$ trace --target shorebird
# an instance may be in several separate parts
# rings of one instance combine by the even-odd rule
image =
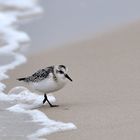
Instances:
[[[55,66],[50,66],[43,69],[41,69],[36,72],[30,76],[29,76],[22,78],[17,79],[17,80],[22,81],[26,83],[28,83],[31,88],[40,92],[44,94],[44,97],[43,104],[47,101],[49,103],[50,107],[56,107],[59,105],[55,105],[51,104],[49,100],[48,99],[47,94],[53,92],[57,91],[61,89],[66,85],[67,80],[68,78],[71,82],[72,80],[67,73],[68,72],[68,68],[66,66],[62,65],[53,65]]]

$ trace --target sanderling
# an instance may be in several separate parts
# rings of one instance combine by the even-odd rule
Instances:
[[[59,105],[52,105],[48,99],[47,97],[47,93],[49,93],[57,91],[65,86],[67,80],[65,79],[69,79],[71,81],[73,80],[68,76],[67,71],[68,73],[68,68],[66,66],[62,65],[56,65],[54,66],[46,67],[46,68],[39,70],[32,75],[27,77],[17,79],[17,80],[22,81],[23,81],[29,84],[30,87],[44,94],[44,97],[43,104],[47,101],[49,103],[50,107],[55,107]]]

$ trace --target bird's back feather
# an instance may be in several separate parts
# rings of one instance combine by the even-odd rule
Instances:
[[[27,82],[38,82],[43,80],[48,77],[50,73],[53,73],[53,66],[51,66],[44,69],[41,69],[36,72],[32,75],[24,78],[20,78],[16,80]]]

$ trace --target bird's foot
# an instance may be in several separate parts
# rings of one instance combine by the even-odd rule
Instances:
[[[59,107],[59,105],[52,105],[51,103],[50,107]]]
[[[44,94],[44,98],[43,103],[44,105],[46,101],[49,103],[50,107],[58,107],[60,105],[55,105],[51,104],[49,100],[48,99],[46,94]]]

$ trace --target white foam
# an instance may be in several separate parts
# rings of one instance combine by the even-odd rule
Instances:
[[[16,102],[18,105],[13,106],[17,108],[20,106],[20,108],[22,108],[27,109],[25,110],[37,108],[42,106],[43,105],[42,101],[43,103],[44,96],[36,94],[37,93],[30,92],[27,88],[20,86],[21,87],[16,87],[10,90],[8,94],[8,98],[9,98],[8,100]],[[54,96],[50,95],[49,94],[48,98],[51,102],[55,102],[55,100]]]
[[[38,1],[36,0],[0,0],[0,7],[4,7],[8,10],[3,11],[0,12],[0,34],[3,41],[5,41],[3,46],[1,47],[0,48],[0,54],[6,54],[14,57],[14,59],[11,63],[0,66],[0,81],[5,79],[8,78],[7,71],[13,69],[17,66],[22,64],[26,62],[26,58],[21,54],[17,52],[21,45],[21,43],[28,42],[30,41],[30,40],[29,36],[24,32],[17,29],[19,21],[20,23],[20,18],[21,18],[35,14],[41,13],[42,12],[42,8],[38,5]],[[24,113],[30,115],[35,123],[39,123],[42,125],[42,129],[40,129],[36,132],[27,137],[32,140],[41,139],[38,137],[45,135],[53,133],[58,131],[62,131],[76,128],[74,124],[70,123],[68,123],[58,122],[50,119],[42,112],[36,109],[42,106],[43,106],[42,100],[43,102],[43,96],[30,92],[27,88],[23,87],[16,87],[11,90],[10,90],[9,94],[5,94],[3,91],[5,87],[7,86],[0,82],[0,100],[3,101],[12,102],[14,105],[8,108],[7,110],[19,113]],[[48,97],[51,102],[55,102],[55,97],[51,95]]]
[[[37,6],[37,0],[4,0],[6,1],[0,0],[0,4],[6,6],[14,8],[23,9],[27,8],[26,9],[28,8],[29,9]]]
[[[12,12],[12,14],[14,14],[18,16],[28,16],[36,14],[39,14],[43,12],[43,10],[38,4],[38,0],[0,0],[0,5],[15,9],[15,10],[19,10],[22,12]]]
[[[17,66],[25,62],[26,60],[26,59],[23,55],[11,52],[11,54],[9,51],[9,54],[14,55],[15,59],[16,60],[11,63],[0,67],[0,81],[3,80],[3,79],[7,79],[8,77],[8,75],[6,75],[6,72],[9,70],[13,69]],[[0,91],[3,91],[4,90],[6,86],[2,83],[0,82]]]
[[[3,39],[7,42],[5,42],[6,44],[0,49],[0,53],[9,53],[19,48],[20,47],[20,43],[25,42],[29,42],[30,40],[27,34],[21,31],[18,31],[15,26],[12,26],[18,22],[18,18],[15,16],[11,16],[11,14],[7,13],[2,13],[1,11],[0,16],[0,21],[4,21],[4,22],[0,24],[0,32],[3,36]]]
[[[16,16],[10,16],[12,15],[4,12],[1,12],[0,15],[0,22],[1,20],[0,27],[0,31],[1,37],[5,42],[5,43],[0,49],[0,54],[5,54],[10,55],[14,57],[14,61],[9,64],[4,65],[0,67],[0,80],[2,80],[8,78],[8,77],[5,73],[9,70],[14,68],[19,65],[25,62],[26,60],[26,58],[22,55],[18,53],[13,52],[19,48],[20,48],[20,44],[21,42],[25,42],[29,41],[29,38],[27,34],[23,32],[19,31],[13,26],[18,20]],[[0,84],[0,90],[3,91],[5,87],[5,85],[1,83]]]
[[[46,116],[44,113],[37,110],[33,110],[35,111],[31,112],[32,114],[32,116],[35,122],[38,122],[40,123],[44,126],[41,130],[40,128],[36,133],[30,135],[29,138],[31,139],[35,138],[40,137],[43,135],[48,135],[53,133],[56,132],[68,130],[76,129],[76,126],[72,123],[65,123],[57,121],[52,120],[47,117]]]
[[[34,123],[35,122],[40,123],[43,127],[36,132],[27,137],[33,140],[38,138],[44,135],[48,135],[53,133],[55,132],[67,130],[76,129],[76,126],[72,123],[65,123],[57,121],[52,120],[47,117],[44,113],[36,109],[39,107],[43,106],[42,100],[43,102],[43,96],[30,92],[27,88],[23,87],[15,87],[9,92],[8,97],[9,95],[8,99],[17,103],[17,104],[7,109],[10,111],[22,113],[26,113],[30,115],[32,118]],[[54,96],[50,95],[48,97],[50,101],[51,102],[55,102],[55,100]]]

